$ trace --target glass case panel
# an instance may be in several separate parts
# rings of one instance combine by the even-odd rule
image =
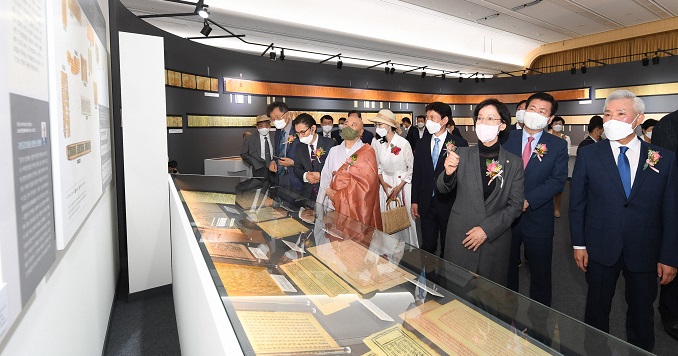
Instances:
[[[601,332],[578,321],[375,229],[260,179],[175,174],[174,179],[204,258],[244,353],[248,355],[342,355],[541,355],[556,354],[579,355],[644,355],[648,353],[606,333]]]

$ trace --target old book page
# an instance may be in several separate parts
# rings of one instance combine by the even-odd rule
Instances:
[[[216,242],[204,241],[205,246],[212,257],[228,258],[249,261],[256,261],[256,260],[245,246],[241,244],[224,242]]]
[[[233,205],[236,203],[236,195],[232,194],[220,193],[212,192],[192,191],[188,191],[182,190],[181,193],[186,203],[196,202],[211,203]]]
[[[274,353],[278,354],[289,353],[311,354],[316,353],[326,353],[339,349],[338,345],[311,313],[297,312],[240,311],[236,311],[238,317],[247,335],[248,339],[256,353]]]
[[[218,274],[229,296],[281,296],[286,295],[270,275],[265,267],[253,266],[215,262],[214,263]]]
[[[406,282],[414,276],[386,259],[369,250],[355,241],[346,240],[344,241],[334,241],[328,244],[310,248],[307,250],[328,266],[362,294],[366,294],[377,290],[383,291]]]
[[[285,219],[274,220],[258,223],[258,226],[265,232],[273,238],[277,239],[298,234],[306,231],[307,233],[308,229],[296,220],[292,218],[283,218]]]
[[[357,299],[357,293],[347,284],[313,257],[309,256],[291,262],[280,266],[280,267],[287,275],[313,302],[323,314],[328,315],[348,307],[351,302]]]
[[[550,355],[527,340],[496,323],[458,300],[454,300],[441,306],[431,301],[402,314],[401,318],[445,352],[450,354],[461,355]]]
[[[254,222],[262,222],[277,219],[283,218],[287,216],[287,211],[283,209],[279,208],[266,207],[253,211],[247,211],[246,213],[249,219]]]
[[[236,196],[236,204],[244,209],[257,209],[263,207],[268,207],[273,206],[274,202],[266,193],[261,191],[261,189],[256,189],[258,190],[244,192]]]
[[[390,356],[427,356],[440,355],[426,344],[426,343],[419,339],[412,333],[404,329],[401,324],[397,324],[387,329],[366,337],[363,341],[372,351],[371,355]]]
[[[201,235],[201,241],[224,242],[234,242],[257,243],[265,243],[265,239],[261,231],[257,230],[252,230],[244,228],[238,229],[208,228],[198,228]]]

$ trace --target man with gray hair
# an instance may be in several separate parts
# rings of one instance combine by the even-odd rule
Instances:
[[[597,144],[583,147],[579,150],[571,182],[570,209],[570,228],[575,261],[578,267],[585,272],[588,288],[585,315],[585,323],[609,333],[609,315],[619,273],[623,271],[627,306],[626,334],[628,342],[649,351],[654,348],[654,314],[653,303],[657,295],[657,278],[663,286],[675,279],[678,261],[678,188],[675,183],[678,178],[678,162],[672,152],[642,141],[634,133],[634,128],[642,123],[645,109],[643,101],[627,90],[617,90],[606,99],[603,118],[605,132],[608,139]],[[587,333],[585,340],[586,350],[593,354],[611,354],[606,343],[597,338],[595,333]]]

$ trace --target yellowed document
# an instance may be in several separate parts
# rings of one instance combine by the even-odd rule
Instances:
[[[318,322],[311,313],[297,312],[240,311],[236,311],[238,317],[253,348],[256,353],[281,353],[306,352],[310,354],[314,352],[326,352],[340,348],[336,342]]]
[[[216,242],[204,241],[205,246],[209,252],[210,256],[215,257],[236,259],[250,261],[256,261],[256,260],[245,246],[241,244],[224,242]]]
[[[412,333],[404,329],[401,324],[397,324],[387,329],[366,337],[363,341],[372,351],[371,355],[390,356],[425,356],[440,355],[426,344],[426,343],[419,339]]]
[[[262,222],[277,219],[283,218],[287,216],[287,211],[283,209],[279,208],[265,207],[254,211],[247,212],[247,216],[254,222]]]
[[[236,204],[245,209],[257,209],[261,207],[269,207],[273,205],[274,201],[263,192],[260,189],[255,191],[249,191],[236,195]]]
[[[221,204],[234,205],[236,201],[236,195],[223,193],[210,192],[192,191],[188,191],[182,190],[181,193],[186,203],[195,202],[212,203]]]
[[[366,294],[378,290],[383,291],[403,283],[415,277],[401,268],[356,242],[351,240],[335,241],[328,244],[310,248],[307,250],[314,255],[334,271],[362,294]]]
[[[347,284],[313,257],[309,256],[291,262],[280,266],[280,267],[287,275],[313,302],[323,314],[328,315],[348,307],[351,302],[357,299],[357,293]]]
[[[265,232],[273,238],[277,239],[298,234],[303,232],[307,232],[309,228],[307,228],[296,220],[292,218],[283,218],[285,219],[274,220],[258,223],[258,226]]]
[[[458,300],[454,300],[446,304],[438,306],[433,300],[419,307],[408,311],[402,314],[401,318],[446,353],[454,355],[548,355],[548,353],[518,335],[503,327]]]
[[[219,276],[229,296],[281,296],[285,294],[270,275],[265,267],[253,266],[215,262],[214,263]]]

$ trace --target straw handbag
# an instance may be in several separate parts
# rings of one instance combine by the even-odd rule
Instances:
[[[381,212],[383,231],[388,234],[392,234],[410,227],[410,221],[407,209],[399,199],[395,198],[396,199],[391,199],[386,202],[386,210]],[[391,207],[391,201],[396,203],[394,208]]]

